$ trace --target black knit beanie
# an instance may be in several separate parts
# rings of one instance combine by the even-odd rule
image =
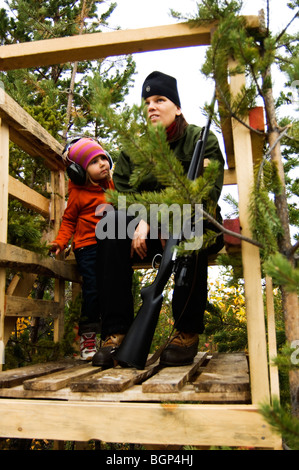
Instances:
[[[161,72],[154,71],[146,78],[143,84],[142,91],[142,98],[145,99],[151,96],[156,95],[164,96],[173,102],[177,106],[181,107],[180,101],[177,88],[177,82],[175,78]]]

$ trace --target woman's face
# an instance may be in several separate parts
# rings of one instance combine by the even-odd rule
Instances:
[[[167,129],[173,122],[177,116],[181,114],[181,109],[170,100],[164,96],[156,95],[147,98],[145,101],[147,108],[148,116],[150,120],[154,125],[160,122]]]

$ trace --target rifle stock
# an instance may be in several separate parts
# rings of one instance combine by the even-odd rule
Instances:
[[[158,272],[155,279],[152,284],[141,289],[141,297],[143,302],[131,326],[119,348],[113,354],[114,358],[120,366],[134,367],[138,369],[144,369],[155,331],[158,320],[163,299],[163,291],[166,284],[173,271],[174,262],[173,255],[173,248],[178,245],[181,240],[181,235],[177,236],[170,236],[165,246]],[[202,130],[200,138],[196,144],[187,175],[190,180],[194,180],[202,173],[205,148],[209,132],[211,121],[210,115],[207,124]],[[212,105],[214,108],[215,97],[214,95]]]

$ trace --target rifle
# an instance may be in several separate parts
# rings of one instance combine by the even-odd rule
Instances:
[[[170,234],[164,249],[157,274],[152,284],[141,289],[141,298],[143,302],[131,326],[119,348],[113,352],[113,356],[119,365],[140,369],[144,369],[156,327],[158,321],[163,299],[163,291],[165,286],[173,271],[175,263],[174,250],[182,239],[182,234],[175,236]],[[202,174],[205,149],[209,133],[212,117],[212,111],[209,116],[206,126],[202,129],[200,137],[196,144],[190,164],[187,176],[189,180],[194,180]],[[213,111],[216,98],[214,94],[211,108]]]

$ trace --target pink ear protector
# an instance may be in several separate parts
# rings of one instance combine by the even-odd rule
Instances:
[[[79,165],[78,163],[71,161],[68,157],[69,151],[72,146],[73,145],[81,139],[84,137],[82,136],[74,138],[69,142],[67,143],[63,151],[63,155],[65,155],[68,162],[70,162],[66,170],[69,177],[74,184],[79,185],[84,185],[86,181],[86,170]],[[110,165],[110,169],[112,169],[113,163],[112,159],[111,157],[107,151],[104,152],[107,157]]]

